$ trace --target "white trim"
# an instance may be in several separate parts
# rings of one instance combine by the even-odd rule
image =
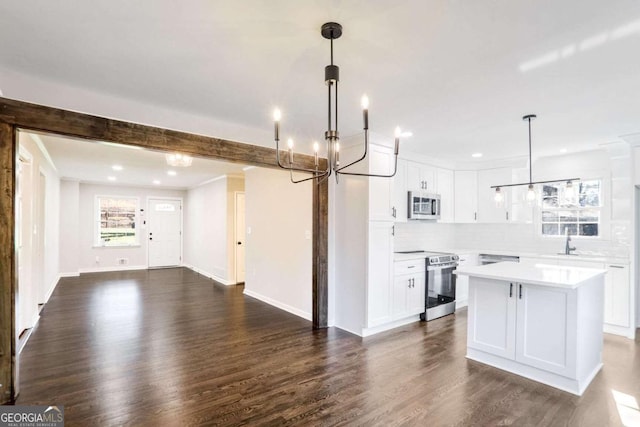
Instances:
[[[636,328],[632,327],[626,327],[604,323],[603,328],[603,332],[611,334],[622,336],[633,340],[635,337]]]
[[[397,320],[377,326],[368,328],[363,328],[361,337],[366,337],[382,332],[412,323],[420,321],[419,315],[413,315],[407,318]]]
[[[300,317],[306,320],[311,321],[313,316],[309,313],[294,307],[271,298],[252,291],[245,288],[243,292],[246,295],[256,299],[280,309]]]
[[[102,267],[96,268],[82,268],[78,270],[80,274],[86,273],[107,272],[117,271],[140,270],[145,270],[149,268],[145,265],[131,266],[127,265],[125,266]]]
[[[214,274],[198,268],[194,266],[189,264],[183,263],[182,266],[183,267],[187,268],[199,274],[209,278],[213,280],[226,286],[229,286],[237,284],[233,282],[222,278]]]
[[[481,363],[503,370],[564,391],[576,395],[581,396],[587,387],[603,366],[603,363],[598,363],[593,370],[585,377],[578,379],[573,379],[511,360],[468,347],[466,358]]]
[[[59,278],[72,277],[78,277],[80,273],[78,272],[68,272],[64,273],[61,273],[59,274]]]
[[[145,239],[148,238],[148,232],[150,212],[150,200],[157,200],[180,201],[180,265],[182,265],[184,258],[184,247],[183,243],[184,237],[184,202],[183,197],[169,197],[147,196],[146,201],[146,210],[143,220],[142,216],[138,219],[144,221],[144,229],[141,228],[141,232],[143,229],[146,233]],[[145,244],[146,250],[146,255],[147,265],[149,265],[149,244]],[[161,268],[165,266],[154,266],[152,268]],[[166,266],[167,267],[174,267],[172,266]]]

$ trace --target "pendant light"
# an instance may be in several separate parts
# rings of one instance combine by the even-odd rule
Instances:
[[[340,147],[338,127],[338,95],[339,67],[333,63],[333,41],[342,35],[342,26],[334,22],[328,22],[321,26],[321,36],[330,41],[330,53],[331,63],[325,67],[325,83],[328,88],[328,126],[324,136],[327,147],[327,169],[319,170],[318,154],[319,146],[318,142],[313,142],[315,169],[298,168],[293,166],[293,154],[294,141],[290,137],[287,142],[287,159],[285,164],[281,162],[279,145],[280,123],[282,116],[281,111],[276,108],[273,115],[277,163],[279,167],[290,171],[290,178],[293,183],[298,183],[314,179],[319,183],[335,172],[337,182],[339,175],[348,175],[390,178],[396,175],[400,136],[404,136],[400,129],[396,127],[394,150],[394,168],[392,173],[386,174],[372,174],[347,172],[345,169],[365,159],[368,151],[369,140],[368,131],[369,127],[368,122],[369,99],[365,94],[362,98],[361,103],[363,114],[364,146],[364,152],[360,158],[345,165],[340,165]],[[293,179],[293,171],[312,173],[311,177],[298,180]]]
[[[537,194],[534,185],[539,184],[563,182],[566,182],[565,190],[574,191],[573,181],[580,181],[580,178],[570,178],[541,181],[532,181],[532,149],[531,126],[531,121],[537,118],[535,114],[530,114],[523,116],[523,120],[528,122],[529,160],[529,181],[525,183],[495,185],[490,187],[495,189],[494,200],[497,206],[501,206],[504,200],[504,195],[501,188],[508,187],[522,186],[527,185],[528,187],[525,199],[529,205],[533,205],[537,198]]]

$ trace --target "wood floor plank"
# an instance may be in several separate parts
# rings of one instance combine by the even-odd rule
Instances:
[[[466,311],[427,323],[415,323],[364,339],[334,328],[314,330],[309,322],[244,295],[242,286],[223,286],[184,268],[158,270],[84,274],[77,278],[61,279],[22,355],[22,388],[17,404],[64,404],[67,425],[301,425],[468,426],[472,425],[557,426],[616,426],[623,425],[611,390],[622,392],[640,401],[640,343],[605,334],[604,367],[582,398],[464,358],[466,353]]]

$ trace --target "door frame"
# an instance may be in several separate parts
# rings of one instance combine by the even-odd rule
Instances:
[[[250,165],[277,169],[276,150],[271,148],[112,119],[0,97],[0,195],[0,385],[0,403],[11,402],[16,398],[16,360],[17,338],[15,332],[15,294],[17,285],[16,268],[17,256],[15,242],[15,177],[18,129],[51,133],[91,140],[106,141],[146,148],[159,151],[178,151],[196,156]],[[312,328],[327,328],[328,321],[328,180],[323,180],[312,186],[312,221],[313,225],[312,274]],[[299,168],[316,169],[313,155],[296,154],[293,166]],[[318,167],[321,171],[327,167],[327,158],[321,158]]]
[[[237,245],[238,240],[237,235],[237,205],[238,195],[241,194],[245,197],[245,215],[246,213],[246,197],[244,191],[234,191],[234,280],[235,284],[242,283],[238,281],[238,268]],[[246,229],[245,231],[245,266],[246,264]],[[245,280],[246,278],[246,267],[245,269]],[[246,224],[246,215],[245,217],[245,226]]]
[[[180,261],[179,265],[182,266],[184,257],[183,250],[184,222],[184,212],[183,208],[184,204],[182,197],[169,197],[147,196],[146,201],[146,213],[144,221],[145,221],[145,229],[146,234],[145,238],[148,238],[148,232],[150,209],[150,200],[162,200],[179,201],[181,206],[180,213]],[[146,250],[147,268],[156,268],[154,267],[150,267],[149,256],[149,244],[147,239]]]

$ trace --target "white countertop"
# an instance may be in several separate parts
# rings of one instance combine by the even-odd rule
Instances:
[[[473,266],[456,269],[454,274],[491,279],[565,288],[575,289],[590,279],[604,274],[608,271],[604,269],[594,269],[588,268],[538,264],[534,266],[510,262],[502,262],[480,266]]]
[[[576,254],[572,255],[554,254],[545,254],[526,252],[505,251],[493,250],[474,249],[446,248],[435,249],[431,248],[426,251],[433,252],[451,253],[459,255],[472,254],[480,254],[501,255],[525,257],[536,258],[547,258],[551,260],[563,260],[563,259],[575,261],[595,262],[611,264],[620,264],[629,265],[629,258],[616,257],[592,254]],[[426,258],[424,254],[402,254],[394,253],[394,261],[405,261]]]

